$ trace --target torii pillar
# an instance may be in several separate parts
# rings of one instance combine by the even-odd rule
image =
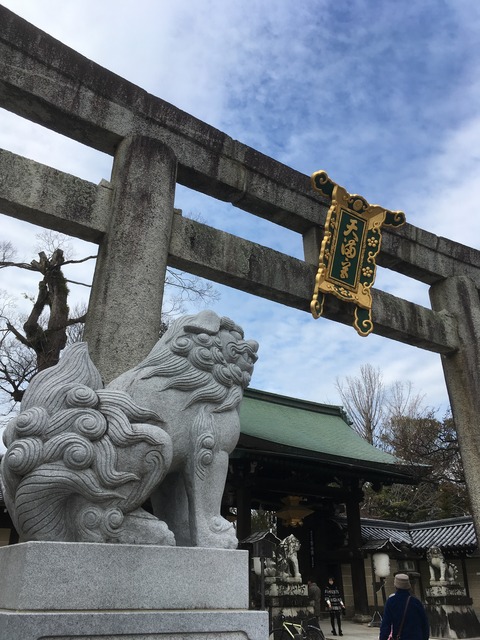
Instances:
[[[100,245],[85,328],[85,340],[89,345],[90,356],[101,373],[106,383],[137,364],[150,350],[158,340],[161,323],[161,312],[174,209],[177,163],[172,150],[160,141],[142,136],[124,138],[117,149],[113,166],[108,230]]]
[[[458,334],[458,349],[450,354],[441,356],[448,393],[457,432],[460,452],[463,464],[477,538],[480,539],[480,307],[479,292],[472,280],[465,276],[455,276],[436,283],[430,289],[430,296],[433,309],[455,317]]]

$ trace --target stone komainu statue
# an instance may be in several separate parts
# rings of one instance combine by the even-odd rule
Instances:
[[[78,343],[66,349],[58,365],[40,373],[30,383],[21,405],[21,413],[10,422],[3,436],[7,451],[2,461],[1,476],[6,505],[22,540],[81,541],[236,548],[237,542],[233,526],[219,515],[228,464],[228,456],[235,446],[240,432],[238,407],[251,377],[258,347],[257,342],[244,340],[242,329],[229,319],[206,311],[175,320],[144,361],[103,388],[101,377],[89,357],[86,343]],[[141,507],[150,496],[154,516]]]
[[[445,582],[455,582],[457,577],[458,571],[457,567],[453,564],[446,561],[440,547],[435,546],[428,549],[426,555],[429,566],[431,584],[436,581]]]
[[[301,547],[299,540],[292,534],[291,534],[280,542],[278,549],[278,559],[277,564],[279,576],[285,578],[290,578],[295,579],[301,582],[301,575],[299,569],[298,557],[297,554]]]

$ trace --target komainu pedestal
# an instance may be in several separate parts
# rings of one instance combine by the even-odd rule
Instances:
[[[302,583],[302,577],[299,571],[299,566],[297,554],[301,546],[299,541],[294,535],[290,535],[281,541],[277,548],[275,565],[271,571],[266,570],[269,575],[265,578],[265,598],[271,613],[273,628],[281,628],[283,616],[293,621],[300,622],[313,616],[313,612],[308,594],[308,586]]]
[[[92,543],[28,542],[0,548],[0,639],[5,640],[149,640],[178,640],[180,636],[189,640],[230,640],[265,640],[268,635],[268,613],[248,610],[248,552],[217,549],[170,547],[147,545],[112,545]]]
[[[472,607],[472,599],[467,597],[465,589],[457,583],[444,581],[436,583],[432,580],[430,588],[426,589],[426,610],[430,625],[432,638],[469,638],[480,637],[480,623]]]
[[[480,623],[472,607],[472,599],[467,596],[466,591],[457,581],[458,570],[456,565],[447,561],[440,547],[433,546],[427,550],[427,560],[429,564],[430,578],[430,586],[426,591],[426,610],[430,625],[432,638],[472,638],[480,636]]]

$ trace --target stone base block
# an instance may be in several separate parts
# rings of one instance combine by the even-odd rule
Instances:
[[[472,600],[466,596],[466,589],[457,584],[450,583],[448,584],[434,584],[432,582],[430,587],[426,589],[426,603],[435,604],[469,605],[472,604]]]
[[[289,596],[308,597],[308,585],[288,583],[283,581],[278,581],[276,582],[270,582],[265,585],[265,595],[274,597],[281,596]]]
[[[480,623],[473,609],[468,606],[458,606],[446,604],[440,605],[427,604],[426,607],[427,616],[430,624],[431,638],[480,638]]]
[[[261,611],[169,611],[129,612],[75,613],[30,613],[0,612],[0,638],[11,640],[96,640],[185,640],[259,640],[266,640],[268,636],[268,613]]]
[[[0,548],[0,640],[205,640],[268,640],[268,613],[248,610],[248,552],[193,548],[69,543],[30,542]]]
[[[21,613],[0,611],[0,638],[8,640],[164,640],[266,640],[268,636],[268,616],[267,612],[249,611],[204,611],[136,612],[66,613]]]
[[[119,545],[88,543],[29,542],[0,548],[0,609],[27,611],[142,610],[248,609],[248,551],[177,547],[162,547],[150,545]]]

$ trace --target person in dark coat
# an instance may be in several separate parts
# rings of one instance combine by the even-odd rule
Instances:
[[[321,604],[321,590],[313,579],[309,579],[307,583],[308,587],[308,595],[311,602],[313,602],[314,616],[316,620],[316,624],[320,629]]]
[[[393,632],[393,640],[395,640],[398,634],[403,620],[403,624],[400,637],[401,640],[428,640],[430,631],[428,621],[425,610],[421,601],[410,593],[411,586],[408,575],[404,574],[397,574],[394,579],[394,585],[397,591],[388,598],[384,608],[384,612],[380,628],[379,640],[387,640],[392,630]],[[407,601],[410,595],[410,599],[407,607]]]
[[[336,585],[333,577],[328,578],[328,584],[324,590],[324,597],[326,605],[330,614],[330,618],[332,629],[332,634],[337,635],[335,627],[335,619],[338,627],[338,635],[342,636],[343,634],[341,624],[341,615],[345,608],[340,591]]]

